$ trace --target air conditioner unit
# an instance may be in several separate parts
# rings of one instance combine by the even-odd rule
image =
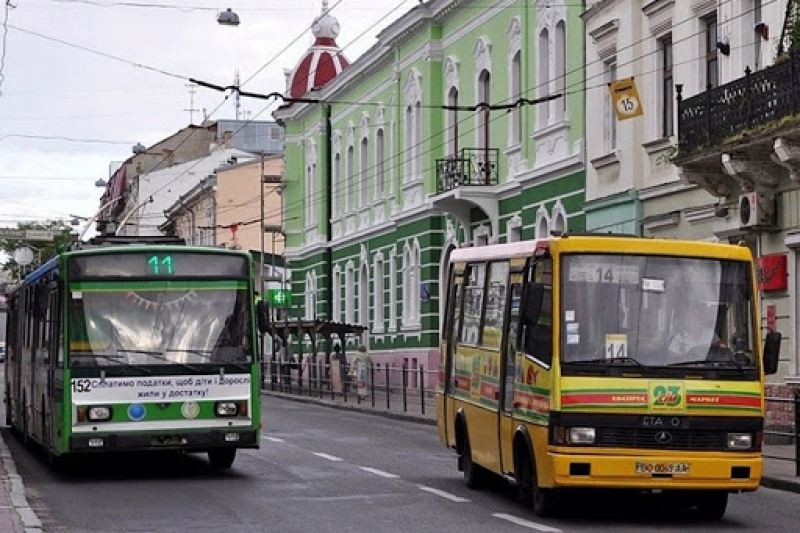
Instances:
[[[739,200],[739,206],[740,228],[761,228],[770,227],[775,225],[775,201],[774,196],[756,192],[751,192],[740,195]]]

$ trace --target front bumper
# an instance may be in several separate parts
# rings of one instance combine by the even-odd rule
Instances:
[[[122,433],[98,433],[75,435],[70,436],[70,452],[93,452],[155,450],[203,451],[222,447],[245,448],[259,448],[258,431],[254,429],[236,429],[228,428],[223,430],[188,432],[176,431],[172,432]],[[226,435],[233,433],[238,434],[238,440],[233,441],[226,439]],[[102,446],[96,445],[98,439],[102,439]]]
[[[738,491],[752,491],[758,488],[762,473],[762,457],[758,454],[702,454],[616,455],[551,453],[549,457],[552,475],[551,484],[542,483],[552,487],[597,487],[631,489],[694,489]],[[651,472],[637,472],[637,463],[643,463]],[[667,473],[671,468],[679,472],[685,467],[687,472]]]

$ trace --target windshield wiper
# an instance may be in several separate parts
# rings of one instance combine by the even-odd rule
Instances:
[[[112,362],[118,365],[137,369],[147,373],[152,374],[152,370],[146,367],[128,362],[124,360],[124,356],[107,354],[96,354],[69,354],[69,358],[70,362],[75,361],[77,364],[81,362],[75,359],[86,358],[86,359],[93,358],[91,359],[101,358]],[[109,365],[98,365],[98,368],[104,368],[102,369],[113,368]],[[125,350],[117,350],[121,352]],[[78,365],[83,367],[83,364]]]
[[[605,358],[599,358],[587,360],[569,361],[564,361],[564,363],[574,363],[579,364],[584,363],[588,363],[592,364],[597,363],[607,363],[614,364],[618,363],[626,365],[641,366],[643,365],[635,358],[627,356],[624,357]]]
[[[210,359],[213,350],[203,349],[199,349],[187,348],[183,349],[179,348],[170,348],[165,351],[168,352],[172,352],[185,353],[202,356],[206,359]]]
[[[121,353],[128,353],[139,354],[150,355],[157,356],[162,354],[158,351],[147,350],[129,349],[118,349],[117,351]]]
[[[720,366],[727,366],[734,367],[740,370],[747,370],[748,368],[733,359],[713,360],[707,359],[701,359],[677,362],[666,365],[670,367],[691,366],[707,366],[710,368],[716,368]],[[752,367],[753,370],[756,367]]]
[[[164,352],[148,350],[120,349],[119,352],[147,355],[165,363],[171,364],[180,365],[193,371],[198,372],[198,368],[186,363],[175,361],[163,356]],[[169,349],[168,351],[187,351],[185,350],[177,350]]]

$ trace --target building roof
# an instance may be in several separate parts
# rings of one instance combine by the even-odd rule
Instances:
[[[302,98],[309,90],[321,88],[345,69],[349,64],[335,40],[339,33],[340,28],[338,20],[329,12],[328,1],[322,0],[322,14],[314,20],[312,31],[315,37],[314,43],[287,78],[287,88],[286,93],[293,98]]]

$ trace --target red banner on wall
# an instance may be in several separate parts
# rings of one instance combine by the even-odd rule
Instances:
[[[787,255],[783,254],[771,254],[758,258],[758,287],[760,291],[769,291],[786,290],[788,286]]]

